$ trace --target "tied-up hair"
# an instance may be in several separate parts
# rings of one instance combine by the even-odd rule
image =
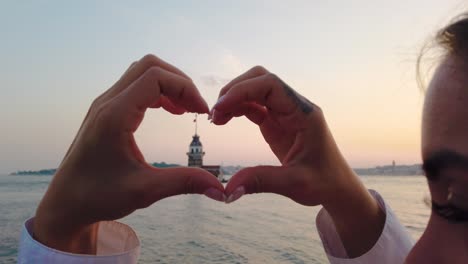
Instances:
[[[421,69],[423,59],[432,51],[436,50],[437,55],[437,50],[441,52],[442,60],[440,56],[436,56],[438,63],[448,56],[454,56],[461,59],[460,61],[466,62],[468,66],[468,11],[458,16],[450,23],[437,32],[434,38],[423,47],[417,59],[417,80],[420,87],[424,90],[425,86],[425,83],[422,76],[423,76]],[[430,71],[433,67],[430,67],[426,70]],[[427,56],[430,58],[433,56]]]
[[[448,55],[461,56],[468,59],[468,12],[459,16],[450,24],[438,32],[436,36],[436,41],[441,47],[445,49]]]

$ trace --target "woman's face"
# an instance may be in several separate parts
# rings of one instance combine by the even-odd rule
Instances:
[[[411,252],[407,259],[406,263],[468,263],[468,148],[468,65],[453,57],[448,57],[437,69],[426,94],[422,120],[422,155],[432,201],[439,210],[432,210],[428,225],[424,233]]]

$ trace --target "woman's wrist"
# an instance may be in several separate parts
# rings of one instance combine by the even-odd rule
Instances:
[[[335,190],[329,194],[332,194],[323,205],[325,209],[331,217],[338,233],[349,257],[353,258],[360,256],[370,250],[379,238],[383,229],[385,221],[385,214],[380,208],[377,201],[371,195],[350,167],[346,173],[345,181],[337,185]]]
[[[78,214],[74,215],[67,213],[70,209],[65,206],[55,205],[47,202],[50,200],[47,193],[38,208],[34,219],[33,232],[34,239],[47,246],[54,249],[66,252],[78,254],[88,254],[92,255],[96,254],[96,250],[97,236],[99,223],[84,223],[79,219]]]

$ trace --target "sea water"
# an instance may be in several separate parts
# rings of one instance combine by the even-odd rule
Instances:
[[[130,225],[135,229],[142,243],[141,254],[139,263],[328,263],[315,226],[315,217],[320,207],[308,207],[302,206],[285,197],[272,194],[257,194],[244,196],[233,204],[226,205],[199,195],[185,195],[164,199],[145,209],[138,210],[121,221]],[[32,216],[51,179],[51,176],[5,176],[0,176],[0,263],[16,263],[19,233],[24,220]],[[419,238],[427,223],[430,211],[423,201],[424,197],[429,195],[424,176],[366,176],[361,178],[366,186],[380,192],[415,239]]]

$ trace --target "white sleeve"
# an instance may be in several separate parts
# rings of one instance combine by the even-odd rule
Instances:
[[[33,239],[33,224],[34,218],[25,221],[21,234],[18,257],[18,263],[36,263],[34,264],[46,263],[89,264],[104,264],[137,263],[140,249],[140,243],[134,231],[128,225],[113,221],[104,221],[99,223],[97,239],[97,255],[85,255],[69,253],[50,248]]]
[[[392,210],[384,201],[382,197],[374,190],[368,190],[376,200],[386,215],[384,227],[379,238],[373,247],[367,252],[360,256],[353,259],[349,258],[336,230],[332,219],[326,210],[323,207],[317,215],[316,225],[326,253],[331,264],[356,264],[360,263],[365,264],[373,263],[386,264],[395,264],[404,263],[406,257],[414,244],[414,242],[406,230],[401,224]]]

